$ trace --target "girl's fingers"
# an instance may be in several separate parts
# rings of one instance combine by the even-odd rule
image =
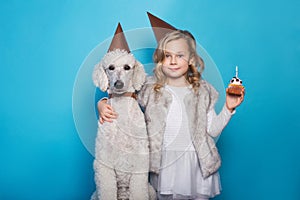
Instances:
[[[104,111],[99,114],[102,116],[104,116],[110,118],[114,118],[114,120],[117,116],[117,113],[111,110],[105,109],[106,110],[102,110]]]
[[[107,116],[102,116],[101,118],[104,124],[104,122],[109,122],[111,123],[113,120],[110,118],[105,117]]]
[[[111,112],[109,113],[104,113],[103,116],[107,117],[105,118],[116,119],[117,118],[117,114],[115,112]]]
[[[103,114],[111,115],[114,119],[115,118],[117,117],[117,114],[114,110],[110,105],[107,105],[103,112]]]
[[[117,114],[117,113],[113,111],[106,110],[101,113],[100,114],[100,115],[102,119],[103,123],[106,122],[112,122],[114,118],[115,119],[116,119],[118,115]]]
[[[113,109],[110,105],[106,104],[105,109],[110,110],[108,111],[113,111]]]
[[[244,89],[240,98],[240,102],[243,102],[245,93],[245,91]]]
[[[111,122],[118,117],[118,115],[110,105],[103,102],[99,102],[98,105],[98,109],[100,116],[99,120],[100,124],[103,124],[105,122]]]
[[[100,124],[103,124],[104,122],[101,116],[99,119]]]

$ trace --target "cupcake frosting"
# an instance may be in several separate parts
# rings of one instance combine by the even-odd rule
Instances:
[[[230,81],[230,84],[237,85],[242,85],[242,80],[241,79],[237,77],[233,77]]]

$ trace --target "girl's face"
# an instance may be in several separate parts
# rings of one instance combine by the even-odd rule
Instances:
[[[162,62],[162,70],[166,76],[168,80],[173,79],[171,80],[184,79],[185,81],[185,74],[187,73],[189,66],[189,56],[190,56],[189,52],[189,48],[187,42],[183,39],[177,39],[179,40],[174,40],[169,42],[166,44],[164,52],[165,56]]]

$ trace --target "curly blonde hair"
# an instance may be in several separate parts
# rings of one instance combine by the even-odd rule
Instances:
[[[162,70],[162,63],[165,58],[165,48],[168,43],[172,41],[180,39],[184,39],[186,41],[189,48],[190,58],[189,66],[188,71],[186,74],[186,79],[192,86],[195,92],[199,90],[200,84],[199,80],[201,79],[201,75],[204,69],[204,63],[202,58],[197,54],[196,47],[196,43],[195,39],[192,34],[188,31],[184,30],[176,30],[166,34],[166,36],[160,40],[157,48],[154,53],[154,61],[156,65],[154,69],[154,74],[156,78],[156,83],[154,84],[154,88],[155,92],[159,92],[161,87],[165,85],[166,81],[166,77]],[[199,71],[198,69],[199,66]]]

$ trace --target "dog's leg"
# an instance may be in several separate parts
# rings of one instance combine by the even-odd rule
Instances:
[[[156,197],[157,195],[155,190],[151,184],[149,182],[148,184],[149,198],[149,200],[156,200],[157,198]]]
[[[148,187],[148,178],[147,173],[133,173],[130,182],[130,187],[129,185],[130,195],[130,200],[149,200]]]
[[[115,170],[95,160],[94,162],[95,178],[96,185],[97,195],[98,200],[117,200],[117,184]]]

